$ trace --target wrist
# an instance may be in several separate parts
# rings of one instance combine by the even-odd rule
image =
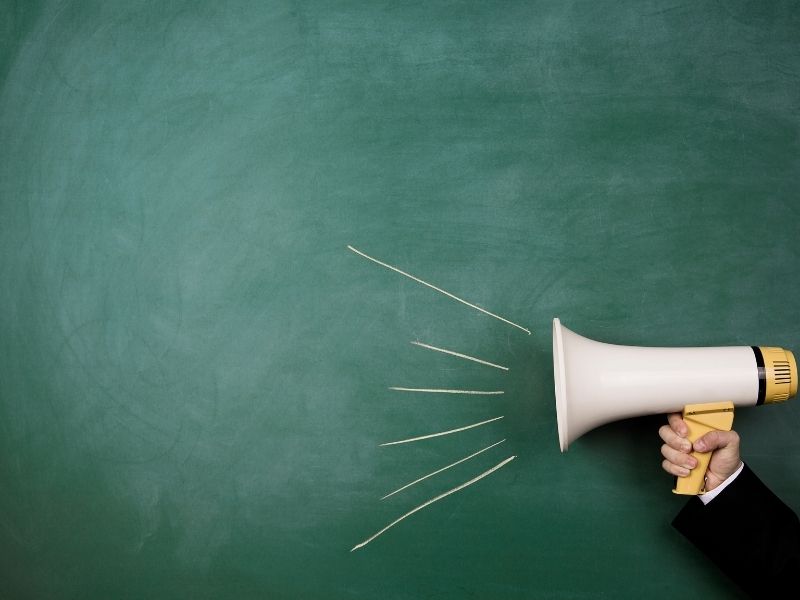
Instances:
[[[723,491],[726,487],[736,479],[743,469],[744,463],[740,460],[736,469],[727,477],[709,489],[704,493],[699,495],[700,500],[705,504],[707,504]]]

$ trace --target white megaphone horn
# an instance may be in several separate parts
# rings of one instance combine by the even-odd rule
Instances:
[[[731,430],[734,406],[751,406],[785,401],[797,393],[798,382],[796,361],[791,351],[776,347],[742,346],[682,348],[624,346],[598,342],[579,335],[564,327],[556,317],[553,321],[553,356],[558,433],[561,451],[566,451],[571,443],[586,432],[609,422],[644,415],[681,412],[689,428],[688,440],[694,441],[711,430]],[[682,494],[701,494],[710,453],[693,453],[699,464],[688,477],[679,477],[674,492]]]

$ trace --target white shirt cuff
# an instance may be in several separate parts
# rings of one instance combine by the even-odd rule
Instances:
[[[745,463],[741,462],[737,470],[727,478],[718,486],[709,492],[701,494],[698,496],[705,506],[712,500],[726,487],[732,482],[733,482],[743,469]]]

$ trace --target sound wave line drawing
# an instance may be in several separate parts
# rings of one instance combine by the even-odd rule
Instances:
[[[447,497],[472,485],[500,469],[515,459],[517,455],[511,455],[500,463],[457,486],[432,498],[407,512],[352,548],[351,553],[367,545],[407,518],[419,511]],[[531,330],[469,302],[449,292],[400,269],[366,254],[350,245],[346,245],[347,249],[358,255],[387,269],[397,273],[484,314],[499,320],[531,335]],[[505,438],[414,480],[383,496],[381,502],[425,480],[474,458],[506,442]],[[504,415],[452,429],[379,444],[381,447],[405,444],[450,435],[486,425],[502,419]],[[484,390],[433,388],[419,388],[392,386],[388,390],[411,393],[446,394],[456,394],[486,396],[504,395],[504,390]],[[508,372],[509,368],[499,364],[448,349],[435,346],[417,340],[409,342],[415,346],[463,359]]]
[[[435,471],[419,478],[382,497],[381,500],[384,500],[412,486],[455,466],[473,458],[499,445],[507,440],[503,439],[472,454]]]
[[[531,336],[531,331],[526,328],[498,315],[469,302],[457,296],[438,287],[386,263],[372,257],[366,254],[350,245],[346,247],[353,252],[383,267],[398,273],[432,289],[485,314],[508,324],[525,332]]]
[[[386,446],[395,445],[413,442],[432,438],[456,433],[481,426],[504,418],[504,416],[500,416],[488,420],[451,430],[430,434],[402,440],[380,444],[381,447]]]
[[[509,371],[509,368],[504,366],[493,363],[467,355],[453,351],[441,348],[417,341],[411,341],[410,343],[417,346],[465,359],[485,365],[507,371]]]
[[[434,393],[456,394],[479,395],[500,395],[505,393],[502,391],[490,391],[468,390],[451,389],[431,388],[412,388],[392,386],[387,389],[396,391],[409,392]]]
[[[384,533],[408,517],[428,506],[475,483],[480,480],[495,472],[516,458],[517,456],[513,455],[470,480],[429,500],[413,509],[397,519],[367,539],[353,547],[349,552],[352,552],[365,546]]]

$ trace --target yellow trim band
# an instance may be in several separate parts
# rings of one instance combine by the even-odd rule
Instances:
[[[786,401],[796,395],[798,386],[798,379],[797,364],[792,351],[777,347],[759,347],[763,357],[765,374],[766,388],[764,403],[774,403]]]

